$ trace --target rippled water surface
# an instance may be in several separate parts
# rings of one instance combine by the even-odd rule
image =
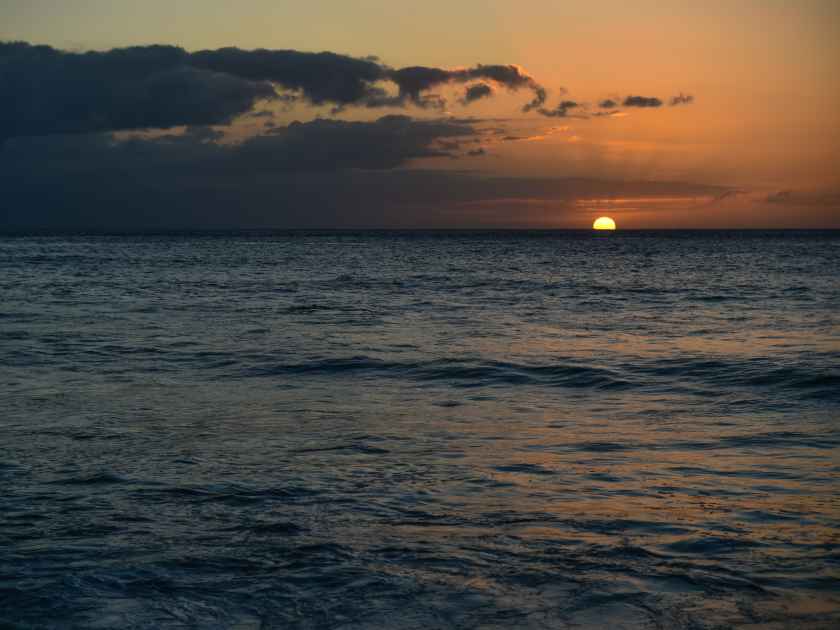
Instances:
[[[0,623],[27,628],[831,628],[840,626],[840,233],[352,233],[2,238],[0,250]]]

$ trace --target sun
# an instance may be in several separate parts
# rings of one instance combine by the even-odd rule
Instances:
[[[602,216],[595,220],[593,224],[593,229],[598,230],[616,230],[616,225],[614,220],[610,217]]]

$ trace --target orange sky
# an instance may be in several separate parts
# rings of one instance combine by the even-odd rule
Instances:
[[[367,0],[353,2],[302,2],[197,0],[132,2],[91,0],[82,4],[34,0],[10,0],[0,6],[0,39],[18,39],[78,50],[160,42],[180,45],[190,50],[226,46],[327,50],[359,56],[376,55],[389,65],[467,66],[477,63],[517,63],[550,91],[549,106],[564,98],[594,106],[601,98],[634,94],[667,98],[682,92],[696,96],[692,106],[629,110],[621,117],[550,119],[519,111],[528,94],[506,94],[465,108],[457,103],[456,87],[449,91],[448,115],[504,119],[510,131],[531,141],[485,143],[485,155],[460,160],[456,168],[495,175],[558,178],[574,177],[689,182],[727,186],[741,192],[720,202],[689,200],[607,204],[604,208],[624,217],[626,227],[798,226],[840,227],[840,80],[840,4],[835,0],[740,0],[703,2],[620,1],[576,2],[429,1],[409,8],[401,3]],[[280,121],[330,116],[329,108],[296,108],[279,113]],[[346,119],[373,119],[387,112],[349,109],[338,115]],[[453,169],[449,160],[426,160],[415,167]],[[414,108],[405,113],[418,117],[442,115]],[[546,225],[553,225],[550,210],[546,210]],[[581,215],[577,222],[585,225],[591,217]]]

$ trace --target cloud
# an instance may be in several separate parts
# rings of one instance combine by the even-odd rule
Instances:
[[[564,100],[559,103],[554,109],[550,110],[544,108],[540,108],[537,110],[541,115],[549,117],[567,117],[569,110],[578,108],[581,106],[576,101]]]
[[[100,170],[105,178],[116,169],[139,173],[162,171],[187,165],[193,171],[209,177],[237,172],[315,172],[354,169],[385,170],[400,167],[415,159],[434,157],[457,157],[463,143],[478,139],[478,132],[472,124],[447,120],[418,120],[406,116],[390,115],[371,122],[354,122],[330,119],[319,119],[271,128],[267,133],[236,143],[221,143],[224,133],[209,127],[189,127],[182,133],[153,136],[131,136],[120,138],[107,134],[16,139],[9,142],[0,153],[0,166],[7,170],[30,169],[33,173],[43,169]]]
[[[764,200],[766,203],[791,206],[812,206],[837,209],[840,208],[840,191],[836,190],[782,190],[767,195]]]
[[[461,100],[462,104],[467,105],[481,99],[491,97],[494,92],[492,86],[486,83],[481,82],[467,87],[464,96]]]
[[[598,107],[604,111],[590,112],[590,104],[581,104],[575,101],[567,100],[561,101],[554,109],[538,108],[537,110],[541,115],[549,117],[567,117],[572,116],[578,118],[603,117],[611,117],[627,115],[616,109],[621,106],[631,108],[658,108],[663,105],[663,101],[656,97],[648,97],[632,95],[626,97],[623,101],[619,102],[618,98],[607,98],[598,102]],[[693,96],[681,93],[670,100],[670,105],[685,105],[693,102]],[[580,109],[579,113],[573,115],[568,112],[573,109]]]
[[[443,120],[418,120],[399,115],[383,116],[374,122],[356,122],[322,119],[304,123],[296,122],[284,127],[275,127],[269,135],[254,137],[231,149],[228,159],[232,162],[248,164],[248,168],[257,168],[278,171],[326,171],[348,169],[390,169],[405,165],[408,161],[419,158],[440,157],[455,157],[461,142],[474,137],[478,134],[471,125]]]
[[[386,69],[374,60],[356,58],[329,52],[311,53],[292,50],[245,50],[229,47],[216,50],[204,50],[189,55],[188,63],[197,68],[225,74],[257,82],[269,82],[290,90],[297,91],[312,104],[319,105],[325,104],[346,105],[357,103],[377,93],[372,89],[375,83],[386,78]]]
[[[688,105],[694,102],[694,95],[680,93],[676,96],[672,97],[669,102],[670,106]]]
[[[22,138],[9,141],[0,154],[0,188],[3,192],[0,223],[4,230],[141,230],[262,228],[413,227],[540,226],[552,221],[575,221],[580,215],[575,199],[666,195],[719,194],[721,189],[688,184],[518,177],[484,177],[464,171],[426,171],[402,168],[418,157],[451,153],[439,146],[442,142],[471,141],[473,130],[447,120],[419,121],[402,117],[386,117],[369,123],[323,120],[287,126],[282,133],[238,144],[220,143],[217,130],[199,127],[163,136],[134,135],[120,138],[107,134]],[[534,198],[525,215],[517,208]],[[381,157],[384,146],[397,145]]]
[[[655,97],[633,96],[629,96],[624,99],[622,105],[625,107],[654,108],[662,107],[663,103],[659,98]]]
[[[527,89],[533,92],[533,99],[522,108],[526,112],[541,106],[547,98],[547,91],[521,68],[515,65],[484,65],[480,64],[474,67],[450,70],[432,67],[414,66],[390,71],[388,78],[398,86],[399,92],[398,102],[411,102],[422,106],[423,102],[422,92],[452,83],[464,83],[475,80],[483,80],[490,81],[512,91]]]
[[[597,105],[602,109],[615,110],[618,106],[628,107],[651,108],[657,108],[663,106],[663,101],[656,97],[632,96],[628,96],[622,102],[618,97],[601,100]],[[669,106],[675,106],[692,104],[695,101],[693,95],[681,93],[669,99]],[[604,114],[594,114],[598,116]]]
[[[479,148],[468,151],[467,154],[469,156],[482,156],[486,155],[486,150],[483,148],[479,147]]]
[[[449,84],[481,81],[467,89],[465,103],[492,95],[494,85],[513,91],[527,89],[534,95],[524,107],[525,112],[543,105],[547,91],[520,67],[513,65],[477,65],[470,68],[448,69],[414,66],[394,70],[373,58],[357,58],[330,52],[309,53],[292,50],[244,50],[231,47],[190,53],[176,46],[150,46],[118,48],[102,52],[69,52],[22,42],[0,43],[0,142],[10,137],[173,127],[183,125],[227,124],[239,116],[251,112],[259,102],[268,100],[301,101],[315,106],[330,105],[337,111],[349,106],[444,108],[446,99],[428,91]]]
[[[712,200],[713,203],[716,203],[731,199],[742,196],[747,194],[747,191],[738,189],[731,189],[723,192]]]
[[[672,96],[668,104],[672,107],[679,105],[691,105],[694,101],[694,96],[690,94],[684,94],[681,92],[675,96]]]
[[[771,203],[788,203],[792,200],[793,196],[793,192],[789,190],[785,190],[769,194],[766,198],[766,202]]]
[[[0,43],[0,142],[10,137],[143,128],[164,128],[186,124],[196,125],[226,123],[238,115],[251,110],[258,101],[272,98],[276,93],[270,83],[196,68],[189,64],[189,54],[177,47],[159,46],[117,49],[103,53],[67,53],[45,46],[33,46],[23,43]]]
[[[434,90],[456,84],[469,84],[459,102],[464,105],[495,95],[496,89],[531,92],[531,99],[521,108],[525,112],[536,111],[547,117],[565,117],[578,103],[563,100],[555,109],[546,109],[547,90],[521,67],[513,64],[478,65],[451,69],[421,66],[391,68],[374,57],[359,58],[330,52],[304,52],[293,50],[247,50],[231,47],[190,52],[175,46],[141,46],[89,52],[71,52],[20,42],[0,42],[0,144],[12,137],[145,129],[164,129],[187,125],[226,125],[268,101],[315,106],[329,106],[334,114],[348,107],[383,108],[415,107],[444,110],[448,100]],[[659,107],[663,102],[653,97],[629,96],[623,104],[628,107]],[[693,97],[681,94],[670,99],[672,105],[690,103]],[[599,105],[605,109],[616,102],[609,98]]]
[[[498,142],[532,142],[545,140],[549,137],[559,133],[564,133],[569,131],[570,127],[563,125],[557,125],[546,128],[541,128],[536,133],[532,133],[528,135],[515,135],[507,132],[507,130],[502,130],[502,134],[496,134],[496,137],[485,140],[485,142],[495,143]]]

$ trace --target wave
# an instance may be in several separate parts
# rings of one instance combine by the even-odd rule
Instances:
[[[102,472],[91,475],[78,477],[72,477],[60,479],[50,483],[56,485],[78,485],[82,486],[122,484],[131,483],[128,479],[113,473],[107,472]]]
[[[435,359],[423,361],[396,361],[359,355],[342,358],[319,358],[301,362],[261,364],[241,368],[235,376],[245,378],[302,375],[346,377],[363,376],[406,379],[421,382],[439,382],[462,388],[513,385],[545,386],[610,390],[648,389],[652,391],[694,391],[717,396],[732,388],[783,391],[801,398],[828,401],[840,401],[840,370],[821,365],[807,366],[779,365],[766,359],[750,360],[725,360],[700,358],[658,359],[654,361],[605,367],[572,363],[534,364],[500,361],[481,361],[465,359]]]
[[[796,400],[830,403],[840,402],[840,370],[837,352],[810,353],[797,359],[777,357],[670,356],[638,358],[598,356],[599,364],[578,359],[553,361],[548,357],[532,362],[512,360],[491,360],[478,357],[425,357],[413,346],[388,346],[389,351],[380,357],[367,354],[340,356],[316,356],[303,360],[277,361],[277,354],[268,352],[253,341],[238,350],[209,350],[183,340],[157,345],[137,345],[110,343],[85,347],[85,341],[79,341],[78,347],[44,348],[28,341],[25,348],[12,348],[2,353],[7,364],[18,367],[53,366],[67,371],[109,375],[126,379],[135,374],[182,372],[186,369],[204,372],[200,377],[215,380],[286,377],[357,378],[405,380],[422,384],[441,384],[457,388],[510,387],[522,386],[567,388],[614,392],[633,390],[653,393],[697,395],[719,399],[730,405],[755,404],[758,398],[780,402]]]
[[[428,382],[443,381],[461,387],[538,384],[576,387],[621,388],[631,384],[608,369],[567,364],[561,365],[530,365],[507,362],[482,362],[453,359],[445,359],[417,362],[403,362],[382,360],[364,356],[354,356],[346,358],[318,359],[299,363],[277,364],[245,368],[239,375],[243,377],[267,377],[285,375],[317,375],[338,376],[358,374],[399,377]]]

